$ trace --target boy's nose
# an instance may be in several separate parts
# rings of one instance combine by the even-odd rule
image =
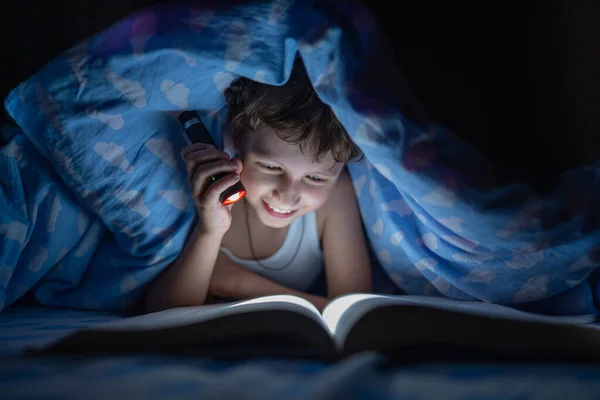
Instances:
[[[276,200],[281,208],[292,208],[296,206],[300,203],[301,196],[300,191],[296,185],[290,184],[281,185],[273,190],[273,194],[274,200]]]

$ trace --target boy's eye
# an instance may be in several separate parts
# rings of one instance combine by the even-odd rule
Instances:
[[[326,180],[314,175],[308,175],[307,178],[312,181],[318,183],[324,183]]]
[[[276,171],[280,170],[280,168],[275,166],[272,166],[262,163],[259,162],[258,165],[267,170],[272,171]]]

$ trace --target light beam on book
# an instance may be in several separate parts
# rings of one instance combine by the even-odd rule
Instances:
[[[354,304],[370,297],[369,295],[365,294],[355,294],[351,296],[345,296],[341,297],[336,301],[331,303],[324,309],[323,313],[323,317],[331,333],[335,336],[342,317],[346,313],[350,306]]]
[[[271,296],[260,297],[231,304],[231,308],[239,307],[243,307],[255,304],[271,304],[275,302],[287,303],[291,303],[308,309],[313,312],[320,320],[321,314],[318,310],[313,304],[306,300],[302,298],[294,296],[286,295],[273,295]]]

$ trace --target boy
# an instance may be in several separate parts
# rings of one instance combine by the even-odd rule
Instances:
[[[344,164],[360,156],[360,152],[328,106],[322,102],[314,91],[301,61],[297,59],[290,80],[283,86],[264,85],[241,77],[226,91],[233,144],[240,157],[230,160],[226,153],[206,144],[195,144],[182,150],[182,156],[187,165],[188,182],[200,218],[178,259],[151,285],[146,298],[147,311],[154,311],[174,307],[205,304],[211,296],[239,300],[274,294],[292,294],[305,298],[321,310],[330,299],[343,294],[371,291],[370,266],[356,196]],[[242,180],[247,191],[246,197],[235,205],[223,206],[218,199],[221,192],[238,181]],[[327,297],[316,296],[306,292],[324,269],[327,283]],[[208,187],[208,177],[223,172],[231,173]]]

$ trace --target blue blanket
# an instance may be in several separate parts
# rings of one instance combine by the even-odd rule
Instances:
[[[507,304],[535,311],[565,314],[596,312],[593,301],[598,289],[595,271],[600,261],[600,215],[597,165],[583,166],[558,178],[553,192],[547,196],[536,195],[531,186],[494,164],[442,126],[423,118],[398,65],[394,65],[388,45],[370,14],[359,4],[343,6],[330,2],[276,0],[248,5],[230,1],[175,4],[142,10],[63,53],[10,93],[4,105],[19,127],[0,154],[0,310],[29,292],[44,305],[88,309],[121,309],[132,305],[147,283],[176,258],[196,217],[186,186],[185,166],[177,154],[184,145],[175,116],[183,110],[200,109],[204,121],[219,142],[226,140],[221,131],[227,112],[222,91],[238,76],[279,86],[287,80],[295,57],[302,57],[317,93],[331,107],[365,155],[365,160],[349,166],[361,207],[365,227],[377,261],[400,289],[412,294],[439,295]]]

